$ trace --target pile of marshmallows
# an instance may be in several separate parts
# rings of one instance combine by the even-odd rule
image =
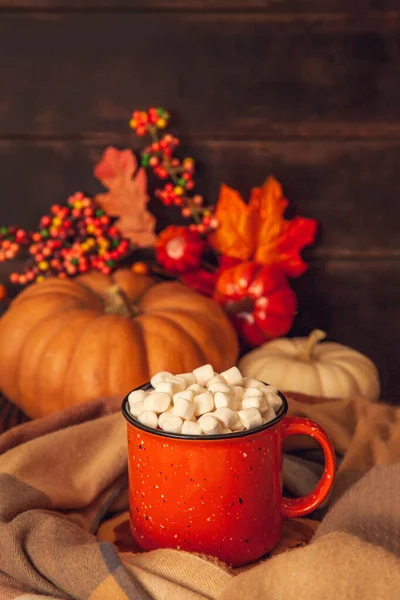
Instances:
[[[215,372],[211,364],[206,364],[188,373],[179,374],[175,376],[168,372],[160,372],[151,378],[152,390],[137,390],[130,393],[128,397],[129,410],[132,416],[145,425],[168,432],[189,435],[211,435],[231,433],[260,426],[274,419],[282,403],[275,387],[268,386],[253,378],[243,377],[238,368],[233,367],[219,374]]]

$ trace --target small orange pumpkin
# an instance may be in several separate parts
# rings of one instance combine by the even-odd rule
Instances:
[[[121,269],[109,277],[98,272],[82,275],[73,280],[50,279],[27,288],[18,295],[0,321],[0,387],[4,394],[31,417],[40,417],[68,406],[102,397],[123,396],[130,390],[148,381],[155,372],[165,370],[177,373],[191,370],[204,363],[211,363],[218,372],[234,364],[238,355],[237,337],[227,317],[217,303],[176,282],[155,283],[150,277]]]

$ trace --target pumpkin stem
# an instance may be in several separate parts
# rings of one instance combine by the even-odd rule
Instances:
[[[319,329],[313,329],[309,335],[306,341],[304,350],[299,353],[299,359],[302,360],[309,361],[314,358],[314,354],[315,348],[319,342],[326,338],[327,334],[323,331]]]
[[[117,285],[112,285],[108,290],[108,301],[105,308],[105,312],[129,317],[134,318],[140,313],[139,309],[132,303],[127,295],[122,288]]]
[[[225,312],[229,315],[235,315],[242,312],[251,313],[253,312],[255,307],[254,300],[250,296],[246,296],[237,301],[231,301],[224,305]]]

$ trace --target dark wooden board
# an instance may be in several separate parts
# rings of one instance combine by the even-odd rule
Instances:
[[[400,178],[398,174],[398,158],[400,154],[400,141],[332,141],[328,142],[303,140],[280,142],[272,140],[268,142],[221,142],[183,143],[181,147],[200,161],[200,170],[198,175],[199,191],[203,192],[210,203],[217,199],[220,184],[223,182],[239,190],[247,198],[250,187],[261,185],[265,177],[272,173],[280,180],[291,203],[289,214],[300,214],[318,219],[321,225],[321,239],[315,252],[325,255],[346,256],[356,253],[371,257],[400,256],[398,201],[400,194]],[[92,194],[102,189],[91,173],[106,143],[85,140],[32,142],[0,141],[1,180],[0,211],[2,222],[7,225],[18,224],[27,228],[35,228],[41,215],[55,202],[65,202],[68,196],[78,190]],[[179,213],[170,207],[166,208],[158,201],[153,201],[150,206],[163,225],[179,220]],[[121,148],[132,140],[111,136],[106,138]],[[150,189],[155,189],[152,181]]]
[[[87,0],[0,0],[0,8],[15,9],[25,9],[30,10],[35,9],[58,10],[99,10],[103,9],[135,11],[139,10],[192,11],[251,11],[284,12],[306,12],[310,11],[322,13],[333,12],[355,12],[361,10],[391,10],[399,8],[396,0],[345,0],[287,0],[229,0]]]
[[[181,116],[178,131],[214,138],[267,138],[283,136],[400,136],[400,90],[398,74],[400,70],[400,13],[345,15],[288,15],[209,13],[185,14],[89,12],[80,14],[44,13],[4,13],[0,20],[0,80],[2,84],[0,107],[0,136],[79,136],[85,133],[124,131],[131,109],[161,103]]]
[[[355,348],[370,357],[379,368],[382,381],[382,398],[393,403],[400,404],[400,376],[398,356],[398,341],[400,337],[400,263],[396,261],[345,261],[330,260],[313,262],[309,271],[301,278],[292,282],[299,299],[299,313],[292,334],[305,335],[315,326],[327,331],[331,339]]]

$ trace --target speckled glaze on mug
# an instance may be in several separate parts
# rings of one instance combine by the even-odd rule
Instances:
[[[129,413],[127,397],[123,400],[122,411],[128,423],[128,459],[131,531],[136,544],[143,550],[168,547],[212,555],[229,564],[236,566],[247,564],[263,556],[276,545],[281,535],[283,519],[304,516],[321,504],[330,491],[335,473],[335,459],[334,450],[326,434],[319,425],[305,418],[287,416],[287,399],[281,394],[282,406],[274,420],[255,429],[230,434],[207,436],[186,436],[152,429],[135,420]],[[284,438],[293,434],[310,435],[320,443],[325,455],[325,469],[316,489],[306,497],[294,499],[282,498],[282,446]],[[137,389],[150,389],[149,384]]]

